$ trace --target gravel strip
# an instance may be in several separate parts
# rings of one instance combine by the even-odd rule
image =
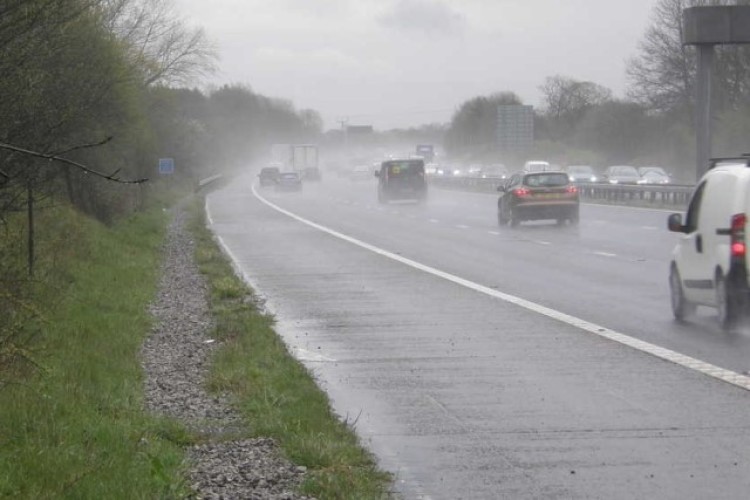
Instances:
[[[212,326],[208,302],[208,288],[193,259],[195,244],[186,226],[187,213],[181,208],[176,208],[168,229],[159,292],[150,310],[155,318],[155,327],[142,346],[142,362],[146,377],[145,386],[146,409],[154,413],[174,418],[206,437],[205,443],[191,447],[188,453],[189,467],[189,482],[198,499],[267,499],[302,500],[310,498],[293,493],[304,477],[305,467],[297,467],[280,457],[277,445],[272,439],[236,439],[244,433],[241,417],[231,407],[228,398],[209,395],[204,389],[204,383],[209,367],[211,353],[219,344],[208,337]]]

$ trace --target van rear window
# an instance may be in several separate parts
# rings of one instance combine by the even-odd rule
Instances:
[[[390,162],[386,163],[386,166],[389,176],[410,175],[419,175],[424,173],[424,164],[420,161],[405,161],[401,162]]]

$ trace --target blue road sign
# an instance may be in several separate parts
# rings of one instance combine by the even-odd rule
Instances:
[[[159,173],[163,175],[166,174],[173,174],[175,166],[174,165],[174,158],[159,158]]]

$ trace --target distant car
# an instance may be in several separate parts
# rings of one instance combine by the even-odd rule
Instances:
[[[490,179],[503,180],[507,178],[509,174],[508,169],[504,165],[500,164],[491,165],[482,169],[481,174],[480,173],[481,178]]]
[[[550,163],[546,161],[536,160],[525,161],[523,168],[523,172],[540,172],[547,171],[553,169]]]
[[[602,177],[602,182],[619,185],[636,185],[641,178],[636,168],[632,166],[622,165],[617,166],[611,166],[607,168]]]
[[[591,166],[583,165],[570,165],[565,170],[568,175],[570,182],[577,184],[595,183],[599,180],[595,171]]]
[[[561,225],[567,221],[572,225],[579,223],[579,207],[580,203],[578,188],[570,182],[568,174],[564,172],[522,172],[514,174],[502,185],[498,189],[501,193],[498,199],[497,210],[498,223],[501,227],[509,224],[513,227],[523,221],[534,220],[554,220]]]
[[[419,202],[426,200],[427,194],[427,183],[425,177],[425,168],[424,161],[420,159],[407,159],[403,160],[390,160],[382,162],[380,170],[374,174],[378,179],[378,201],[383,204],[393,200],[413,200]]]
[[[747,316],[750,309],[750,262],[749,255],[750,233],[747,226],[750,219],[750,156],[733,158],[720,158],[711,160],[708,172],[701,178],[691,197],[684,221],[681,213],[671,214],[668,219],[669,231],[681,233],[672,254],[669,278],[673,315],[679,321],[685,320],[700,305],[716,308],[720,327],[730,329],[736,325],[740,319]]]
[[[321,170],[317,167],[307,167],[302,172],[304,180],[307,181],[318,182],[322,180]]]
[[[480,177],[483,170],[483,166],[474,164],[469,166],[469,167],[464,174],[468,177]]]
[[[366,165],[357,165],[350,170],[350,174],[349,176],[350,180],[357,182],[364,181],[371,181],[373,177],[373,170],[370,166]]]
[[[639,167],[638,170],[640,177],[638,184],[667,184],[671,182],[670,177],[662,167]]]
[[[258,175],[259,181],[260,186],[263,187],[267,186],[274,185],[278,182],[280,171],[278,167],[263,167]]]
[[[278,181],[276,184],[276,191],[300,191],[302,188],[302,178],[299,172],[281,172],[279,175]]]

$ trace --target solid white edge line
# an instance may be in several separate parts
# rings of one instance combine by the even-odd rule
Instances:
[[[252,282],[249,277],[242,269],[237,258],[225,242],[223,238],[214,233],[216,241],[222,250],[229,258],[235,271],[246,284],[252,286]],[[289,346],[293,351],[298,354],[297,358],[305,361],[318,362],[336,362],[336,359],[328,357],[318,353],[313,352],[297,346]],[[206,217],[209,227],[214,224],[207,201],[206,199],[205,208]]]
[[[382,256],[472,290],[518,306],[588,332],[603,338],[608,339],[667,361],[701,373],[708,376],[750,391],[750,377],[713,365],[691,357],[632,337],[559,311],[547,307],[473,282],[393,253],[303,218],[272,203],[261,196],[253,184],[252,191],[257,199],[271,208],[297,221],[342,240]]]

